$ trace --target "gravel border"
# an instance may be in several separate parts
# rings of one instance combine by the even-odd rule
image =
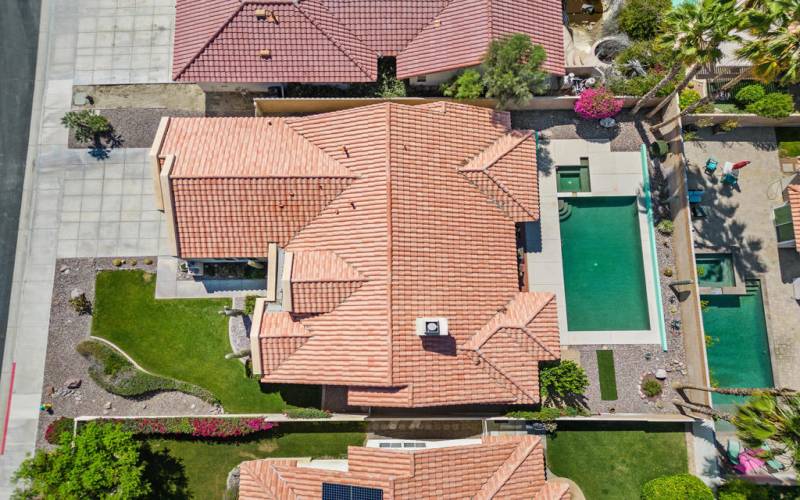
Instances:
[[[94,415],[125,416],[192,415],[206,415],[219,414],[221,409],[196,397],[174,391],[158,393],[138,398],[126,398],[111,394],[99,387],[88,375],[89,362],[74,350],[76,345],[89,337],[92,316],[75,314],[68,301],[72,290],[78,289],[84,292],[89,300],[94,303],[96,273],[101,270],[133,269],[127,263],[118,269],[112,263],[112,258],[95,259],[58,259],[56,264],[47,351],[41,401],[53,403],[53,414],[41,413],[37,438],[37,447],[45,446],[44,432],[49,424],[60,416],[72,417]],[[151,266],[142,262],[148,257],[140,257],[135,268],[156,273],[156,258]],[[72,379],[81,379],[81,386],[76,389],[68,389],[65,384]]]
[[[159,108],[120,108],[118,109],[96,109],[99,114],[106,117],[114,128],[114,132],[122,141],[118,148],[150,148],[153,143],[161,118],[165,116],[182,117],[204,116],[202,112],[175,109]],[[88,143],[81,143],[76,140],[73,133],[69,133],[68,145],[69,149],[82,149],[90,147]]]

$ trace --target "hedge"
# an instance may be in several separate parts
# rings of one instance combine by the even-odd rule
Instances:
[[[314,408],[293,408],[285,410],[285,415],[290,418],[295,419],[326,419],[331,417],[331,414],[327,411]]]
[[[89,374],[93,381],[110,393],[125,397],[133,397],[161,391],[177,391],[195,396],[211,404],[219,404],[219,400],[209,391],[193,384],[181,381],[146,373],[138,369],[116,350],[104,343],[94,340],[86,340],[76,346],[77,352],[90,361]]]
[[[227,418],[217,417],[158,417],[152,418],[144,417],[133,419],[105,419],[101,421],[105,424],[119,424],[124,430],[139,435],[180,435],[209,438],[224,438],[239,437],[269,430],[278,425],[262,418],[242,417],[231,417]]]

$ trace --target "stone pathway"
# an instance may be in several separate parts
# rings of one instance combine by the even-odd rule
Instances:
[[[149,82],[169,82],[174,0],[43,0],[36,77],[28,155],[6,341],[0,386],[4,422],[8,429],[4,453],[0,458],[0,497],[9,498],[12,490],[9,478],[22,459],[34,449],[38,421],[56,257],[137,255],[157,253],[160,249],[162,231],[159,216],[146,200],[150,188],[145,181],[146,150],[114,150],[107,162],[97,162],[83,150],[67,150],[67,131],[60,125],[60,118],[70,109],[73,84]],[[8,401],[13,372],[14,379],[10,407]]]

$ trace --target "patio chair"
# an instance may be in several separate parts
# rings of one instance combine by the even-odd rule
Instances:
[[[734,186],[738,185],[738,171],[735,170],[723,175],[722,182],[725,185]]]
[[[704,190],[700,189],[696,190],[690,190],[692,189],[688,190],[688,195],[689,203],[700,203],[702,200],[704,194]]]
[[[710,156],[705,165],[705,169],[706,173],[710,174],[714,174],[716,170],[718,165],[718,161],[714,158]]]
[[[766,466],[773,472],[779,472],[785,469],[786,466],[775,458],[774,456],[771,456],[767,459],[765,459]],[[771,449],[766,442],[761,446],[761,450],[769,456]]]
[[[735,465],[739,465],[739,456],[742,451],[741,444],[737,440],[733,439],[728,439],[727,446],[727,457],[730,462]]]

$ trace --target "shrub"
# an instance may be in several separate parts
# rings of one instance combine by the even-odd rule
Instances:
[[[723,122],[718,125],[719,131],[724,132],[729,132],[736,129],[739,125],[738,121],[734,119],[729,119]]]
[[[699,478],[688,473],[672,475],[654,479],[644,484],[642,491],[642,500],[673,500],[677,499],[686,500],[714,500],[713,494],[710,488],[703,483]]]
[[[86,296],[85,293],[82,293],[76,297],[72,297],[69,299],[69,303],[75,312],[81,315],[87,314],[91,314],[92,308],[91,303]]]
[[[663,219],[658,223],[656,227],[659,232],[665,235],[671,235],[674,230],[674,222],[668,219]]]
[[[663,52],[657,49],[653,40],[640,40],[633,43],[620,52],[615,59],[615,63],[620,66],[624,66],[634,60],[639,62],[645,70],[662,66],[665,64],[662,60]]]
[[[407,94],[406,87],[404,81],[396,79],[396,77],[387,75],[380,82],[376,95],[378,97],[389,99],[390,98],[405,97]]]
[[[127,264],[133,267],[135,267],[137,264],[139,262],[135,259],[127,259]]]
[[[768,94],[758,101],[747,106],[746,110],[751,113],[764,117],[771,118],[784,118],[789,116],[794,110],[794,103],[793,98],[790,94],[775,92]]]
[[[458,74],[450,83],[442,85],[441,89],[444,96],[451,97],[457,99],[476,99],[481,97],[484,92],[484,88],[481,75],[476,69],[468,69]]]
[[[511,102],[522,102],[531,98],[534,93],[541,93],[546,91],[549,75],[540,69],[547,56],[543,46],[533,44],[529,36],[524,34],[517,33],[507,37],[494,40],[490,43],[488,50],[483,62],[484,70],[483,82],[486,87],[486,96],[496,98],[502,107]]]
[[[757,484],[738,478],[733,478],[726,481],[718,490],[718,500],[779,500],[783,499],[787,500],[800,498],[796,487],[788,486],[781,486],[765,484]]]
[[[642,383],[641,387],[644,394],[649,397],[655,397],[661,394],[663,389],[661,384],[658,380],[651,378],[646,378]]]
[[[120,426],[123,430],[138,435],[183,435],[206,438],[223,438],[240,437],[255,433],[270,430],[278,425],[262,418],[244,417],[159,417],[152,418],[144,417],[133,419],[107,419],[102,421],[107,425],[111,424]]]
[[[193,384],[143,372],[139,370],[113,348],[101,342],[93,340],[86,340],[76,346],[77,352],[90,361],[89,375],[99,386],[110,393],[126,397],[132,397],[162,391],[178,391],[195,396],[211,404],[219,404],[218,399],[209,391]]]
[[[292,419],[326,419],[331,417],[331,414],[327,411],[315,408],[291,408],[293,409],[288,409],[284,412],[286,416]]]
[[[104,116],[97,114],[91,110],[84,110],[80,111],[69,111],[61,118],[61,124],[74,132],[76,140],[80,142],[89,142],[96,141],[101,135],[108,134],[113,130],[108,120]]]
[[[659,72],[654,72],[641,76],[636,76],[629,78],[613,78],[609,80],[608,86],[615,95],[622,96],[643,96],[659,83],[663,77],[663,73]],[[665,97],[675,89],[675,82],[671,81],[656,93],[656,97]]]
[[[249,316],[253,316],[254,313],[256,300],[259,297],[255,295],[247,295],[245,298],[245,302],[243,311],[245,315]]]
[[[695,141],[698,139],[698,135],[697,131],[693,131],[692,130],[688,131],[684,131],[683,134],[683,139],[688,142]]]
[[[701,98],[700,94],[695,90],[691,89],[683,89],[680,94],[679,99],[680,109],[685,109],[699,101]],[[696,113],[712,113],[714,110],[714,104],[708,103],[701,106],[694,111]]]
[[[626,1],[619,15],[618,20],[620,29],[628,35],[632,40],[646,40],[653,39],[656,35],[662,19],[664,15],[671,7],[671,0],[626,0]]]
[[[67,433],[72,434],[74,425],[74,421],[72,418],[64,417],[60,417],[49,424],[45,432],[45,440],[51,444],[56,444],[60,443],[62,434]]]
[[[119,267],[123,265],[126,262],[122,259],[116,258],[112,260],[112,265],[116,266],[114,267]]]
[[[601,119],[615,116],[621,111],[623,104],[622,99],[616,99],[613,93],[604,87],[596,88],[588,88],[581,93],[574,107],[576,113],[583,119]]]
[[[152,260],[154,259],[147,258],[143,260],[143,263],[146,265],[152,265],[154,261]]]
[[[543,367],[540,373],[540,393],[543,398],[560,400],[566,398],[582,395],[589,385],[588,377],[583,369],[573,361],[565,360]]]
[[[18,485],[14,494],[15,498],[77,499],[81,498],[104,499],[132,499],[149,497],[152,487],[145,473],[146,465],[141,455],[143,443],[117,426],[88,423],[73,441],[63,433],[58,448],[52,451],[37,450],[34,456],[24,460],[11,480]]]
[[[756,102],[765,97],[766,91],[763,85],[759,84],[750,84],[739,89],[734,96],[735,101],[741,106],[746,106]]]

